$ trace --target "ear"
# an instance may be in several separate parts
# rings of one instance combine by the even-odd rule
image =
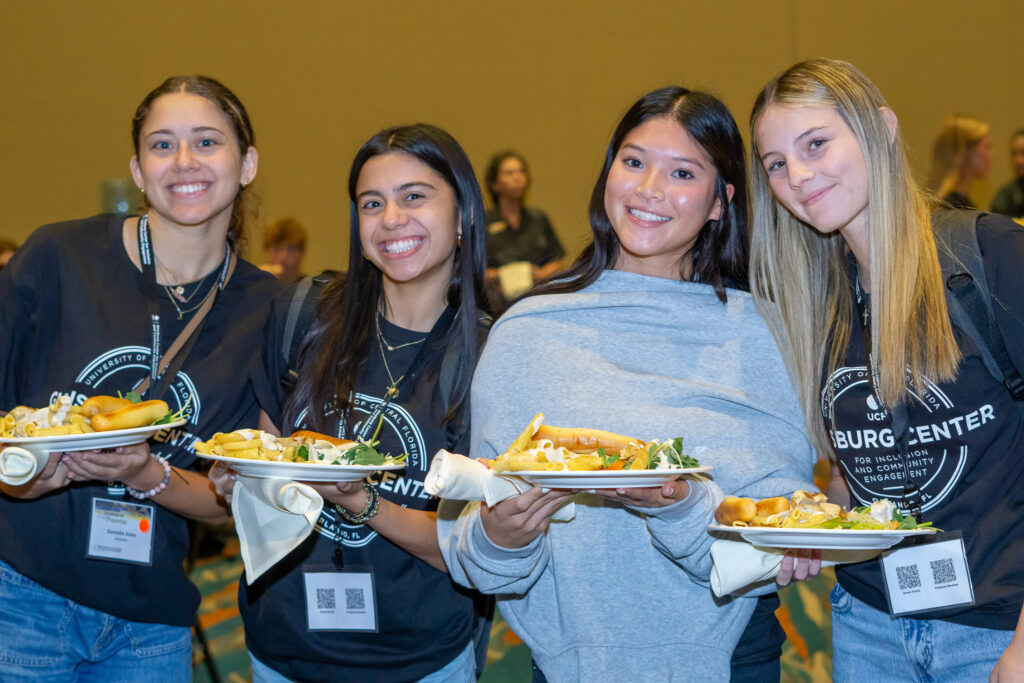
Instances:
[[[248,185],[255,179],[258,168],[258,153],[255,147],[250,146],[243,157],[241,167],[241,184]]]
[[[888,130],[890,143],[894,142],[896,134],[898,130],[898,120],[896,114],[888,107],[880,107],[880,112]]]
[[[133,155],[130,160],[129,164],[131,175],[138,189],[143,190],[144,186],[143,178],[139,164],[137,155]]]
[[[716,198],[715,204],[707,220],[720,220],[724,211],[724,207],[720,198]],[[731,184],[726,184],[725,188],[726,196],[726,203],[731,203],[736,188]]]

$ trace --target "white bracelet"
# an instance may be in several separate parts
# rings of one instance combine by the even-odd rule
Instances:
[[[162,481],[156,486],[147,491],[139,491],[126,485],[125,487],[127,491],[133,498],[141,500],[150,498],[160,493],[165,490],[169,483],[171,474],[171,468],[167,461],[154,454],[150,453],[151,457],[161,464],[164,470],[164,476]]]

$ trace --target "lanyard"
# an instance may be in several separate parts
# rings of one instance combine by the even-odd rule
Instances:
[[[435,323],[430,332],[406,371],[393,386],[396,390],[400,384],[414,381],[416,376],[421,370],[428,357],[428,349],[435,347],[448,330],[457,310],[449,305]],[[397,395],[398,391],[387,391],[379,403],[364,420],[358,429],[354,430],[356,439],[367,441],[372,437],[381,418],[393,399]],[[348,415],[339,420],[339,438],[343,438]],[[350,405],[353,400],[350,395]]]
[[[907,511],[916,518],[918,522],[922,522],[921,495],[920,490],[910,473],[908,462],[909,419],[905,400],[901,401],[890,410],[884,403],[879,390],[879,376],[872,349],[870,325],[870,295],[863,293],[858,280],[856,286],[856,301],[864,345],[867,350],[870,381],[876,398],[881,408],[887,415],[893,435],[904,477],[904,482],[900,505],[902,509]]]
[[[197,340],[207,313],[228,279],[233,265],[233,261],[230,246],[225,243],[225,256],[217,283],[204,298],[204,304],[190,322],[194,327],[184,341],[180,336],[171,347],[182,344],[177,353],[172,353],[170,358],[162,363],[161,334],[161,322],[159,308],[161,297],[155,270],[155,260],[148,223],[148,215],[142,215],[138,223],[138,243],[140,260],[147,289],[147,300],[151,329],[151,345],[150,372],[136,387],[146,386],[145,392],[148,399],[159,399],[163,397],[170,383],[177,375]],[[190,329],[187,325],[183,334]]]

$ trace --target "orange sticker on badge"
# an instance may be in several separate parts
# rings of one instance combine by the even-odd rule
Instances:
[[[141,519],[138,525],[140,532],[144,533],[148,533],[150,529],[150,524],[149,520],[145,519]]]

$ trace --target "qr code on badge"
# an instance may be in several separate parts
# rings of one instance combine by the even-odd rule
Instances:
[[[945,558],[938,560],[934,560],[930,562],[933,579],[936,585],[951,583],[957,580],[954,564],[952,558]]]
[[[896,567],[899,590],[907,590],[921,587],[920,577],[917,565],[908,565],[906,566],[900,566]]]
[[[360,610],[365,609],[365,604],[364,589],[360,588],[345,588],[346,600],[346,606],[348,610]]]
[[[335,590],[332,588],[316,588],[316,595],[317,609],[324,610],[331,610],[336,609],[336,603]]]

